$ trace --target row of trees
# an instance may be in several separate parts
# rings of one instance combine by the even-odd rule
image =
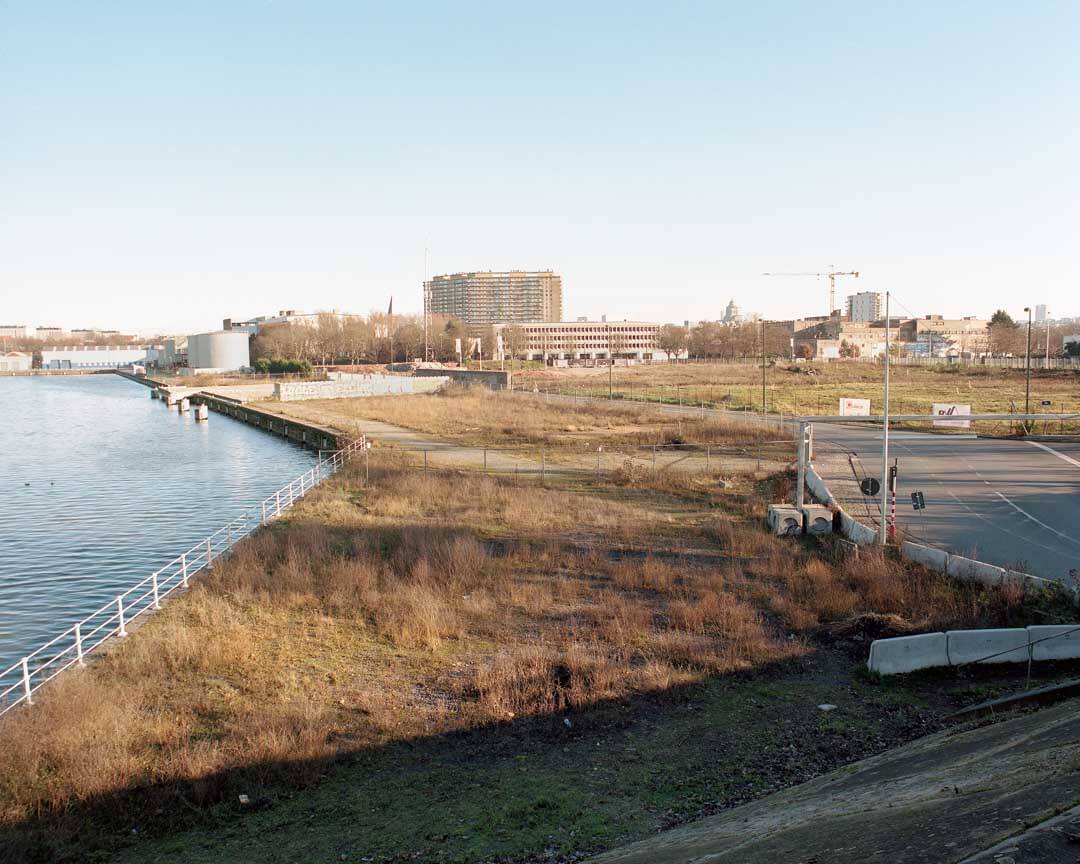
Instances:
[[[331,314],[321,316],[315,325],[283,324],[264,327],[252,340],[251,353],[253,361],[265,358],[282,358],[308,361],[317,365],[340,363],[360,364],[371,363],[404,362],[424,357],[424,342],[423,317],[401,315],[389,316],[385,313],[373,313],[366,317],[354,316],[343,319]],[[463,322],[442,316],[433,316],[429,341],[434,359],[443,362],[457,360],[457,339],[461,340],[462,350],[467,353],[471,341]],[[481,337],[485,357],[493,356],[494,336],[489,333]]]
[[[379,312],[342,319],[332,315],[321,316],[316,325],[276,325],[265,327],[252,342],[252,358],[306,360],[314,364],[404,362],[424,356],[423,319],[418,316],[390,316]],[[659,348],[669,355],[708,360],[756,359],[762,355],[762,322],[751,322],[729,325],[718,322],[701,322],[693,326],[665,325],[660,328]],[[432,358],[443,363],[458,360],[458,340],[464,356],[474,356],[473,341],[479,337],[484,358],[495,358],[498,344],[493,329],[472,330],[459,320],[433,315],[429,342]],[[996,355],[1022,355],[1026,347],[1026,324],[1019,324],[1000,309],[992,318],[989,329],[989,350]],[[787,326],[764,323],[764,348],[768,357],[790,357],[792,333]],[[519,326],[503,328],[503,348],[507,355],[523,358],[527,342],[525,331]],[[1067,324],[1050,328],[1051,356],[1059,356],[1062,337],[1069,328]],[[1046,350],[1046,327],[1032,330],[1032,352],[1039,355]],[[841,346],[841,356],[858,357],[858,345]],[[611,345],[616,356],[622,351],[616,334]]]
[[[763,335],[762,322],[748,322],[732,325],[716,321],[705,321],[690,327],[675,325],[664,325],[660,330],[659,347],[672,356],[681,356],[684,352],[694,359],[747,359],[761,356]],[[766,355],[772,357],[790,357],[790,345],[791,331],[780,325],[771,326],[766,322],[764,328],[764,347]]]
[[[322,316],[314,326],[296,325],[276,325],[265,327],[252,341],[252,359],[284,358],[309,361],[316,365],[343,362],[355,364],[403,362],[422,357],[424,352],[423,320],[418,316],[394,316],[392,320],[384,313],[373,313],[369,316],[341,319],[332,315]],[[660,331],[659,348],[672,356],[689,356],[696,359],[741,359],[761,356],[762,333],[760,323],[725,325],[718,322],[703,322],[690,328],[665,324]],[[464,356],[474,356],[473,341],[478,337],[484,358],[496,357],[498,341],[493,328],[469,329],[460,320],[434,315],[429,340],[433,359],[443,363],[458,360],[457,347],[459,339]],[[790,352],[790,331],[777,326],[765,327],[766,355],[787,357]],[[509,326],[502,330],[504,352],[520,359],[526,354],[527,338],[522,326]],[[613,334],[612,349],[616,356],[622,352],[618,334]]]
[[[999,356],[1009,355],[1016,356],[1024,356],[1027,350],[1027,321],[1016,321],[1006,311],[998,309],[992,317],[989,326],[989,350],[991,354]],[[1049,347],[1050,356],[1070,356],[1068,351],[1062,348],[1063,339],[1077,330],[1076,325],[1051,324],[1049,328],[1044,324],[1031,324],[1031,351],[1034,356],[1043,356]]]

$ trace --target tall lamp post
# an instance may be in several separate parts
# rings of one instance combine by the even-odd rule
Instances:
[[[885,312],[885,337],[883,413],[882,460],[880,488],[881,494],[881,515],[879,541],[882,546],[887,545],[888,535],[887,508],[888,504],[888,488],[889,408],[889,367],[890,291],[886,291]]]
[[[1030,307],[1024,307],[1024,311],[1028,314],[1026,349],[1026,383],[1025,406],[1025,414],[1030,414],[1030,393],[1031,371],[1031,328],[1032,320]],[[1024,424],[1027,429],[1027,419]]]

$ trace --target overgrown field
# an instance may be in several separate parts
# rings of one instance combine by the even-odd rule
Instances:
[[[775,429],[762,432],[758,424],[715,418],[708,415],[679,417],[663,412],[658,405],[641,405],[618,402],[563,402],[555,404],[478,388],[452,387],[433,395],[372,397],[280,403],[268,402],[261,406],[290,416],[350,431],[358,419],[369,419],[409,428],[448,440],[479,444],[519,444],[574,448],[581,445],[632,446],[679,443],[725,445],[754,443],[760,436],[770,440],[778,437]]]
[[[861,657],[830,646],[837,632],[857,641],[876,630],[991,625],[1025,620],[1031,604],[1017,593],[975,590],[871,554],[851,564],[828,564],[814,548],[772,538],[761,529],[760,489],[750,481],[722,490],[689,477],[569,490],[448,471],[425,473],[381,459],[367,486],[358,465],[329,481],[284,518],[259,533],[86,670],[68,675],[44,692],[36,705],[0,720],[0,859],[93,861],[98,854],[134,861],[305,860],[395,861],[564,860],[779,788],[926,730],[940,713],[941,700],[901,685],[881,686],[861,675]],[[841,707],[828,715],[814,707],[824,701]]]
[[[624,399],[725,407],[737,410],[762,410],[762,371],[760,366],[704,363],[676,364],[661,363],[612,369],[610,390]],[[1021,370],[953,366],[922,367],[893,365],[890,376],[890,402],[892,413],[930,413],[932,402],[969,403],[973,414],[1023,412],[1025,403],[1025,373]],[[882,365],[862,362],[798,363],[780,362],[767,367],[765,400],[769,411],[809,415],[837,414],[840,397],[871,399],[872,413],[880,413],[882,396]],[[1080,372],[1061,370],[1033,370],[1031,380],[1032,412],[1080,413]],[[517,376],[515,387],[547,389],[605,397],[609,394],[608,369],[604,368],[531,371]],[[1042,407],[1041,401],[1050,400],[1052,406]],[[1049,431],[1057,431],[1058,424],[1051,424]]]

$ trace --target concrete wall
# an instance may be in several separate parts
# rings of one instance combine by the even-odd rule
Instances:
[[[485,386],[495,390],[509,389],[510,377],[510,372],[494,370],[479,370],[424,368],[417,368],[413,374],[417,377],[446,377],[457,383]]]
[[[331,373],[331,380],[304,382],[277,382],[274,387],[274,398],[283,401],[294,401],[314,399],[330,399],[425,393],[434,392],[446,385],[449,379],[445,376],[419,379],[414,377],[373,374],[365,375],[342,373]]]

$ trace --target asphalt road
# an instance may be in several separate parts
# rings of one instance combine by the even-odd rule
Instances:
[[[890,432],[890,462],[898,460],[897,526],[909,536],[956,553],[1047,578],[1066,580],[1071,569],[1080,570],[1080,443],[1046,443],[896,431]],[[860,521],[877,524],[880,512],[880,497],[866,498],[858,491],[855,475],[881,477],[881,428],[819,423],[814,426],[816,466],[838,500]],[[927,508],[915,512],[909,495],[916,490],[923,492]]]
[[[890,462],[898,459],[897,525],[907,537],[962,555],[1046,578],[1067,582],[1072,571],[1080,572],[1080,443],[1057,443],[979,438],[971,435],[890,431]],[[872,425],[823,423],[814,424],[815,466],[836,498],[860,521],[877,526],[880,518],[880,497],[867,498],[859,492],[857,480],[868,475],[881,479],[881,428]],[[910,494],[922,490],[927,508],[913,511]],[[700,414],[700,409],[663,405],[665,413]],[[751,422],[756,415],[736,414],[734,418]],[[847,456],[853,454],[854,472]]]

